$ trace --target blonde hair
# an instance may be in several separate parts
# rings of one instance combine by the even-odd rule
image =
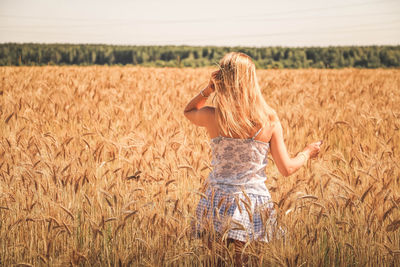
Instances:
[[[216,113],[216,118],[220,134],[230,137],[243,138],[251,137],[254,133],[254,127],[260,128],[275,121],[276,115],[274,110],[268,106],[263,97],[256,76],[256,69],[254,64],[250,57],[243,53],[236,52],[232,52],[227,54],[220,60],[219,64],[220,70],[214,74],[212,78],[214,83],[216,95],[215,97]]]

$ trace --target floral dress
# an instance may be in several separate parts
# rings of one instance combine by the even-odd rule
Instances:
[[[221,136],[211,139],[212,158],[212,162],[213,169],[209,175],[207,182],[208,186],[204,196],[199,201],[196,211],[196,219],[195,230],[197,234],[207,231],[214,230],[229,238],[245,242],[253,240],[268,242],[272,237],[276,223],[276,218],[270,194],[265,185],[266,176],[265,171],[267,163],[267,156],[269,148],[269,143],[262,142],[254,139],[262,129],[260,129],[252,138],[246,139],[241,139],[225,137]]]

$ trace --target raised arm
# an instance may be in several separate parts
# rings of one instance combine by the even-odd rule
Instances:
[[[313,158],[317,156],[320,150],[320,146],[323,142],[316,142],[309,145],[305,148],[302,152],[298,153],[296,157],[291,158],[288,153],[283,137],[283,132],[281,124],[278,120],[274,127],[273,132],[271,138],[271,153],[277,167],[280,173],[285,176],[289,176],[298,170],[302,166],[307,162],[308,158]]]
[[[214,85],[211,79],[209,84],[188,103],[184,110],[184,114],[190,121],[196,125],[205,127],[208,125],[209,117],[214,114],[214,108],[212,107],[205,106],[206,101],[209,96],[214,92]]]

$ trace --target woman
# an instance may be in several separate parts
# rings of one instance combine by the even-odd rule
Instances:
[[[275,111],[267,105],[263,97],[257,81],[255,66],[250,57],[242,53],[232,52],[224,56],[219,63],[220,70],[212,73],[208,86],[190,101],[184,111],[184,115],[194,124],[206,128],[211,139],[212,157],[212,170],[208,178],[208,188],[206,192],[206,197],[201,198],[196,211],[198,223],[196,229],[200,232],[206,228],[207,221],[211,221],[211,227],[221,236],[227,236],[228,242],[233,242],[236,247],[235,251],[239,251],[247,241],[255,240],[268,242],[274,233],[273,228],[275,221],[274,212],[270,194],[264,183],[266,179],[265,170],[267,162],[267,156],[269,149],[281,175],[287,176],[291,175],[306,163],[308,159],[316,157],[320,150],[321,142],[311,143],[293,159],[289,156],[284,142],[282,127]],[[205,106],[206,101],[215,91],[215,107]],[[240,253],[236,254],[236,263],[240,264]]]

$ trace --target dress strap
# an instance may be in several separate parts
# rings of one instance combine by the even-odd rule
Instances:
[[[263,127],[261,127],[255,134],[252,138],[253,139],[255,139],[260,132],[262,131]]]

